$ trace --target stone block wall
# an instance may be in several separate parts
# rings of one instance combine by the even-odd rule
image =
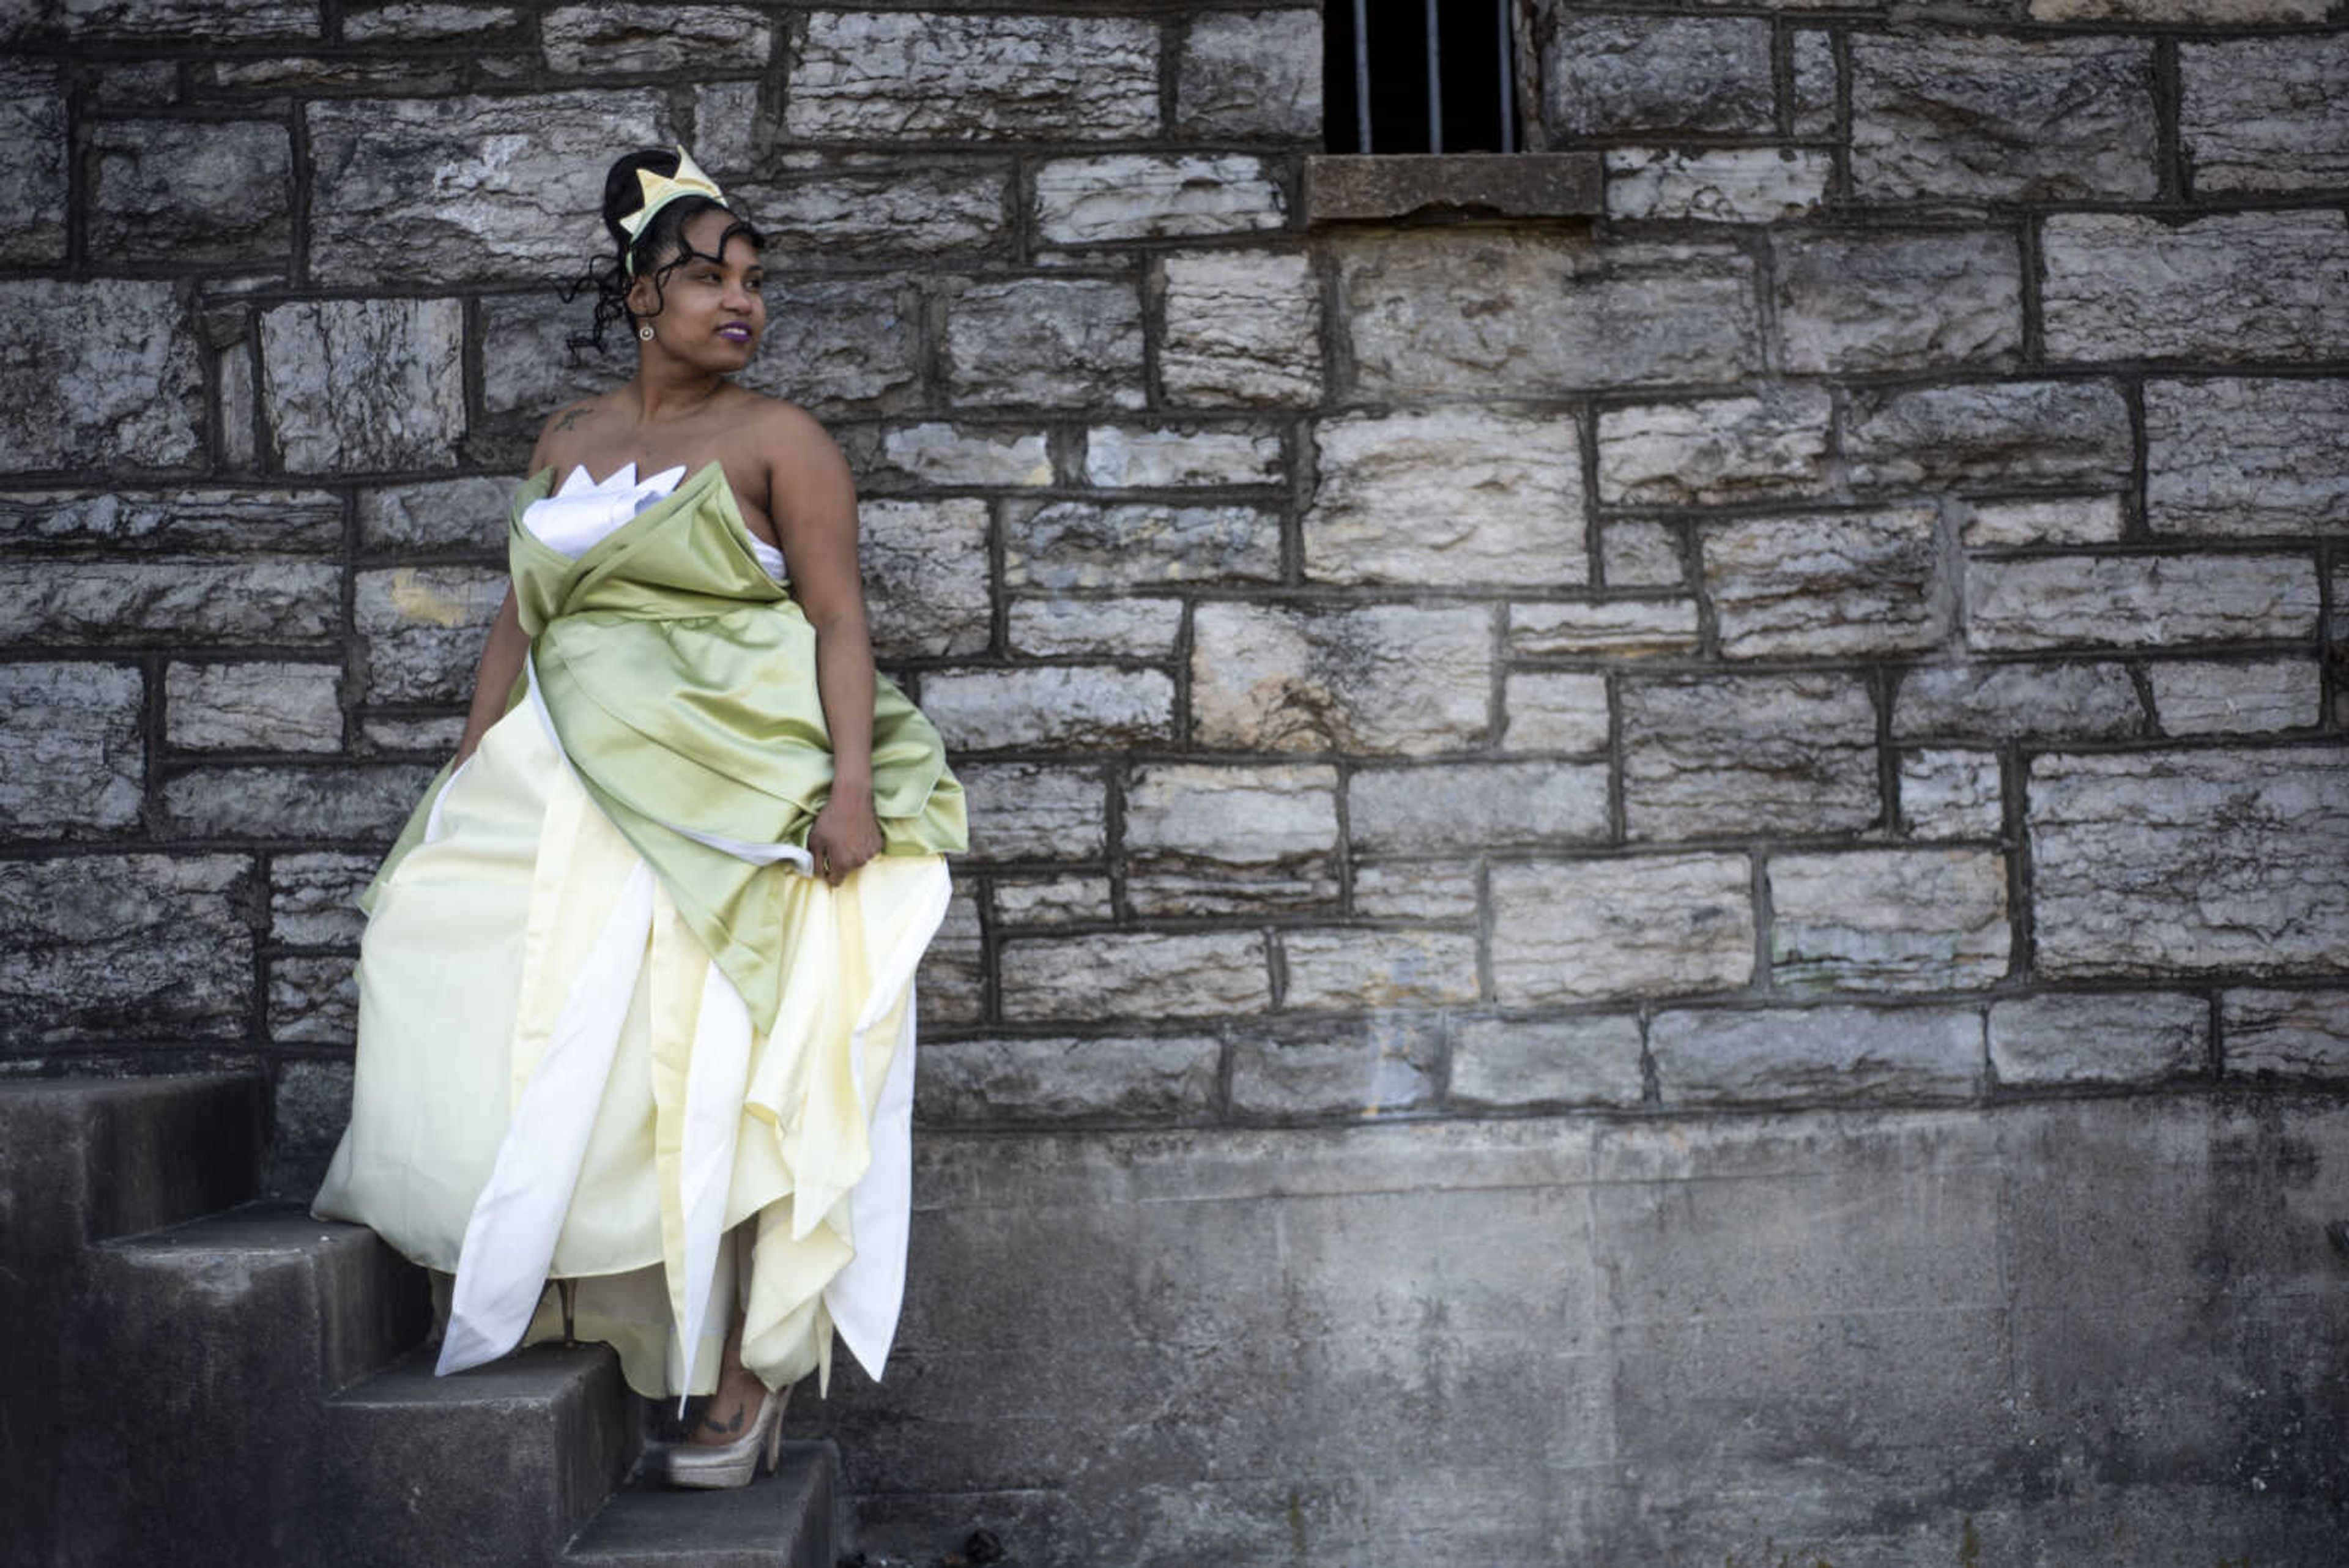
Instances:
[[[973,793],[975,846],[926,980],[922,1116],[934,1126],[1121,1126],[1994,1098],[2078,1087],[2349,1076],[2349,693],[2339,655],[2349,481],[2349,36],[2309,0],[1900,7],[1527,5],[1529,142],[1604,160],[1599,219],[1313,223],[1302,176],[1320,135],[1320,26],[1314,7],[1109,4],[1036,8],[18,0],[5,10],[11,124],[0,421],[0,878],[6,1067],[138,1069],[260,1056],[278,1068],[289,1149],[331,1138],[351,1040],[354,893],[457,731],[501,572],[504,504],[544,410],[630,364],[564,350],[586,313],[551,286],[585,262],[606,155],[681,137],[771,232],[771,340],[750,379],[819,412],[854,458],[882,653],[947,732]]]

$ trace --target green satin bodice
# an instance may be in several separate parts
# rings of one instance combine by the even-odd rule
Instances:
[[[755,865],[678,830],[758,844],[802,846],[833,781],[832,752],[815,673],[815,632],[786,589],[761,566],[720,465],[711,461],[574,560],[528,532],[522,514],[554,486],[554,468],[535,473],[516,491],[508,519],[510,572],[543,701],[564,750],[591,797],[663,880],[685,919],[765,1029],[780,1004],[782,878],[802,874],[788,863]],[[876,677],[872,763],[874,805],[887,855],[957,853],[967,847],[966,804],[936,730],[888,678]],[[430,808],[456,763],[437,774],[359,903],[368,910],[401,858],[420,842]],[[527,701],[527,670],[506,694],[506,712]]]

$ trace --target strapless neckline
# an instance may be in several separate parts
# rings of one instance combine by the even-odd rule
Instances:
[[[698,491],[705,476],[712,476],[725,491],[727,507],[740,539],[765,574],[779,584],[788,580],[783,552],[748,529],[720,462],[714,458],[688,476],[686,464],[677,464],[639,481],[633,459],[598,481],[584,463],[575,463],[558,488],[552,483],[553,464],[526,479],[525,489],[547,475],[550,492],[523,507],[518,519],[527,535],[574,562],[641,514],[664,504],[682,492]]]

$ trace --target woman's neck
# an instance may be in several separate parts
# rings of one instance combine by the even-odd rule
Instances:
[[[729,383],[719,374],[672,363],[659,366],[642,360],[633,384],[640,424],[666,423],[690,417],[708,409],[726,389]]]

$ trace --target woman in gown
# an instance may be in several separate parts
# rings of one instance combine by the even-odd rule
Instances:
[[[680,1485],[740,1485],[773,1459],[783,1389],[812,1370],[827,1387],[834,1331],[876,1379],[894,1334],[904,1275],[916,962],[945,912],[947,854],[965,847],[964,801],[932,725],[873,666],[857,569],[854,485],[837,445],[803,410],[735,385],[764,327],[758,234],[681,150],[628,154],[609,172],[603,213],[618,252],[599,282],[596,329],[623,317],[638,336],[636,377],[547,421],[507,523],[512,586],[490,633],[465,732],[365,892],[353,1114],[312,1212],[367,1224],[433,1274],[446,1319],[438,1371],[454,1373],[537,1340],[572,1335],[613,1344],[631,1387],[647,1397],[711,1396],[685,1442],[656,1449],[649,1467]]]

